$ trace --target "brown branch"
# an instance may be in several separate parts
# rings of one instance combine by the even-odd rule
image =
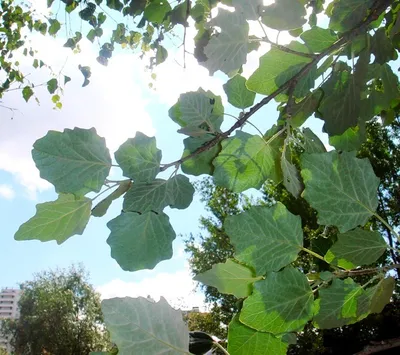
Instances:
[[[340,278],[347,277],[351,277],[364,275],[368,275],[375,274],[380,272],[384,272],[385,273],[391,270],[396,269],[400,269],[400,264],[394,264],[390,265],[376,268],[360,269],[345,271],[340,271],[334,272],[335,276]]]
[[[390,349],[398,347],[400,347],[400,337],[398,338],[394,338],[377,342],[373,342],[373,344],[369,345],[368,345],[361,351],[354,354],[355,355],[367,355],[376,353],[384,351]]]
[[[291,87],[292,83],[298,82],[302,78],[309,73],[309,72],[320,60],[329,55],[343,46],[359,35],[362,32],[367,30],[368,25],[372,22],[392,4],[392,0],[376,0],[374,4],[371,8],[371,12],[365,20],[361,22],[349,31],[343,34],[341,38],[324,51],[314,57],[314,58],[310,63],[306,65],[295,75],[272,93],[263,99],[255,105],[247,112],[230,128],[224,132],[215,134],[215,137],[197,149],[192,153],[173,162],[163,165],[160,169],[160,171],[164,171],[170,167],[179,165],[188,160],[210,149],[228,137],[234,131],[238,128],[242,127],[250,117],[276,97]]]

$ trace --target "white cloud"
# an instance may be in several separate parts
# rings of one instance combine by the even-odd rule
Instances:
[[[194,307],[199,307],[204,309],[204,295],[198,291],[195,291],[196,284],[193,280],[187,267],[185,270],[172,273],[168,273],[162,272],[155,275],[147,277],[141,281],[137,282],[127,282],[119,279],[115,279],[104,285],[97,287],[97,290],[103,299],[118,297],[138,297],[140,296],[145,297],[149,296],[157,302],[162,295],[167,300],[170,305],[176,308],[187,309]]]
[[[4,184],[0,184],[0,197],[10,200],[14,198],[15,196],[15,192],[11,185]]]

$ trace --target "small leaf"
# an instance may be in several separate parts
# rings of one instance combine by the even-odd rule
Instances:
[[[82,86],[83,87],[87,86],[90,82],[89,79],[91,76],[91,68],[88,66],[83,66],[79,65],[78,67],[84,77],[84,82]]]
[[[310,128],[304,128],[303,130],[304,148],[305,152],[310,154],[313,153],[325,153],[326,149],[324,145],[321,141],[318,136],[314,134]]]
[[[195,276],[193,280],[201,282],[206,285],[217,288],[220,293],[231,294],[238,298],[244,298],[250,295],[252,291],[252,284],[256,281],[260,279],[260,277],[255,277],[254,272],[249,268],[238,263],[231,259],[229,259],[224,263],[220,263],[213,265],[211,269]]]
[[[240,316],[240,321],[246,325],[256,330],[268,332],[274,334],[278,334],[302,330],[307,322],[312,318],[314,297],[306,276],[300,271],[290,266],[279,272],[268,273],[266,279],[255,283],[253,294],[244,301]]]
[[[306,17],[306,10],[304,4],[302,4],[300,0],[279,0],[273,4],[263,8],[262,21],[265,25],[269,27],[280,31],[285,30],[290,30],[299,28],[303,26],[306,22],[305,15]]]
[[[239,315],[236,315],[229,324],[228,337],[228,352],[232,355],[253,355],[264,354],[285,355],[287,352],[288,344],[270,333],[262,332],[258,332],[255,330],[248,327],[239,321]]]
[[[265,140],[259,136],[246,133],[238,130],[235,137],[226,139],[222,141],[222,149],[218,156],[214,159],[213,163],[215,170],[213,175],[215,183],[220,186],[225,187],[235,192],[241,192],[251,188],[260,188],[267,179],[271,179],[277,182],[281,180],[281,173],[279,159],[281,154],[279,150],[280,146],[280,139],[276,139],[272,141]]]
[[[57,244],[61,244],[75,234],[82,234],[89,220],[90,216],[91,200],[85,197],[75,198],[75,196],[68,194],[60,194],[56,201],[41,203],[36,206],[36,214],[28,221],[21,225],[15,235],[15,240],[38,240],[45,242],[53,240],[57,241]]]
[[[108,150],[105,144],[105,139],[98,136],[94,128],[90,129],[86,129],[74,128],[73,130],[65,129],[64,132],[50,131],[42,138],[36,141],[33,146],[32,156],[35,163],[40,172],[40,176],[54,185],[57,192],[72,193],[77,193],[83,189],[87,189],[91,191],[99,192],[109,172],[111,165],[111,158]]]
[[[251,91],[247,89],[246,84],[246,79],[240,75],[236,75],[228,81],[223,87],[226,94],[228,98],[228,102],[234,106],[238,108],[243,109],[247,108],[253,105],[256,93]]]
[[[234,246],[236,251],[235,258],[245,264],[253,267],[256,271],[257,275],[263,275],[267,272],[280,270],[296,259],[303,244],[303,235],[300,217],[292,214],[288,211],[284,205],[278,202],[274,207],[252,207],[245,212],[229,217],[225,220],[224,227]]]
[[[64,76],[64,85],[70,81],[71,81],[71,78],[65,75]]]
[[[385,241],[379,233],[375,231],[368,231],[357,228],[348,232],[338,235],[338,239],[328,251],[324,259],[329,263],[336,265],[349,270],[357,267],[358,266],[368,265],[373,263],[383,254],[387,247],[387,245]]]
[[[120,298],[107,299],[102,301],[102,309],[106,326],[111,335],[111,339],[117,346],[120,354],[144,354],[159,355],[163,354],[178,355],[188,354],[189,344],[189,332],[187,326],[183,320],[182,312],[171,307],[162,296],[159,302],[153,302],[143,297],[135,298],[126,297]]]
[[[370,163],[368,159],[356,159],[356,152],[344,152],[340,155],[336,150],[331,152],[319,154],[303,154],[301,157],[301,165],[303,169],[301,172],[305,185],[305,190],[302,195],[318,213],[318,223],[322,225],[333,225],[338,227],[341,233],[343,233],[360,225],[364,225],[375,211],[378,205],[377,194],[377,189],[379,184],[379,180],[375,175]]]
[[[111,255],[118,263],[123,270],[128,271],[134,271],[146,269],[153,269],[160,261],[172,258],[172,243],[176,236],[170,224],[168,216],[163,213],[148,212],[141,214],[126,211],[106,224],[111,232],[106,242],[111,246]]]
[[[310,50],[315,53],[319,53],[330,47],[334,43],[338,40],[338,36],[331,30],[318,27],[315,26],[309,30],[302,33],[300,37],[305,43]]]
[[[121,145],[115,153],[115,158],[123,171],[124,175],[138,182],[151,182],[160,171],[161,151],[156,146],[156,141],[155,137],[149,137],[140,132],[137,132],[135,138],[131,138]]]
[[[319,298],[315,300],[314,315],[314,320],[313,320],[315,327],[322,329],[329,329],[351,324],[357,322],[363,311],[363,307],[360,307],[363,303],[366,296],[364,291],[361,286],[357,284],[350,278],[343,280],[335,278],[330,286],[320,289],[319,294]]]
[[[149,211],[162,212],[166,206],[170,206],[171,208],[184,209],[188,207],[192,201],[194,192],[194,188],[187,177],[183,175],[177,175],[168,180],[156,179],[148,183],[144,182],[139,182],[135,183],[125,196],[123,206],[124,211],[138,212],[143,213]]]
[[[61,26],[60,22],[56,19],[49,19],[50,25],[48,32],[50,35],[55,36],[56,33],[60,30]]]
[[[52,102],[55,103],[59,102],[60,100],[60,96],[58,95],[53,95],[52,98]]]
[[[55,94],[53,93],[57,90],[58,86],[58,82],[57,79],[53,78],[54,79],[50,79],[47,83],[47,88],[50,94]]]
[[[107,0],[107,5],[109,8],[117,11],[121,11],[123,7],[123,3],[119,0]]]
[[[157,65],[162,63],[166,60],[168,56],[168,51],[162,46],[160,44],[157,48],[156,55],[156,63]]]
[[[212,162],[219,152],[221,148],[220,144],[216,144],[210,149],[198,154],[192,158],[187,160],[182,163],[181,168],[184,173],[196,176],[203,174],[207,174],[211,175],[214,169]],[[189,137],[183,140],[185,149],[183,153],[182,158],[187,156],[195,151],[211,140],[216,137],[210,134],[206,134],[199,137]]]
[[[121,196],[128,191],[131,186],[131,180],[124,180],[119,184],[118,188],[105,198],[101,201],[92,209],[91,214],[96,217],[101,217],[105,215],[108,209],[111,205],[113,201],[117,199]]]
[[[283,175],[283,183],[285,187],[295,198],[299,197],[303,189],[303,184],[301,180],[300,174],[295,165],[290,162],[287,158],[286,155],[282,155],[281,164],[282,171]]]
[[[25,86],[23,90],[22,91],[23,98],[24,98],[27,103],[32,96],[33,94],[33,91],[31,87],[29,86]]]

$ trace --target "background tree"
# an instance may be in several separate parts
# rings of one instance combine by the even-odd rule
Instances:
[[[19,302],[20,316],[17,320],[8,320],[3,323],[2,330],[11,340],[11,344],[15,350],[16,354],[36,355],[45,352],[49,354],[86,355],[93,351],[101,351],[110,347],[109,336],[104,326],[100,303],[100,296],[88,281],[88,277],[83,268],[73,266],[66,270],[54,270],[46,271],[36,274],[33,280],[21,283],[22,294]]]
[[[278,201],[284,204],[292,214],[301,216],[305,247],[324,255],[336,238],[337,230],[333,228],[325,228],[318,225],[316,211],[301,197],[297,199],[284,188],[283,183],[277,185],[270,181],[265,184],[261,190],[261,197],[251,198],[245,195],[234,193],[224,188],[215,186],[209,177],[196,184],[209,215],[200,219],[200,226],[206,232],[198,236],[191,235],[186,242],[186,251],[190,254],[189,262],[192,273],[196,275],[211,269],[212,265],[224,262],[233,256],[234,250],[224,229],[223,224],[227,216],[237,214],[253,205],[273,205]],[[365,346],[371,341],[379,341],[400,336],[400,303],[398,299],[400,281],[397,273],[396,283],[397,289],[392,303],[388,304],[382,314],[372,314],[364,320],[355,324],[331,330],[317,330],[310,324],[299,334],[297,344],[290,347],[289,354],[328,354],[333,353],[352,354]],[[399,227],[399,175],[400,169],[399,136],[400,132],[399,119],[395,118],[391,126],[383,126],[378,119],[367,123],[364,142],[359,148],[357,156],[370,159],[375,173],[381,180],[378,193],[380,197],[379,213],[385,220],[389,220],[392,226]],[[215,324],[222,323],[227,326],[240,306],[240,301],[231,295],[220,293],[213,286],[201,285],[207,301],[212,306],[209,317],[215,319]],[[303,252],[294,264],[306,271],[313,270],[328,270],[328,264]],[[377,218],[371,218],[366,228],[372,227],[379,230],[392,248],[398,246],[390,232]],[[399,254],[392,249],[384,255],[373,266],[381,266],[398,262]],[[216,327],[210,328],[211,321],[206,325],[198,323],[199,331],[221,331]],[[292,149],[300,155],[303,149],[298,145]],[[368,282],[368,277],[362,276]]]

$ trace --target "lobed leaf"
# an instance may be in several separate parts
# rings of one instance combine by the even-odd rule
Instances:
[[[250,208],[245,212],[232,216],[227,217],[224,224],[225,230],[235,248],[235,258],[240,261],[255,268],[257,275],[263,275],[267,272],[279,270],[295,260],[303,244],[303,235],[300,217],[292,214],[288,211],[284,205],[278,202],[274,207],[263,207],[259,206]]]
[[[45,242],[55,240],[57,244],[61,244],[75,234],[82,234],[89,220],[92,201],[88,198],[82,197],[77,198],[73,195],[69,194],[60,194],[57,200],[49,202],[41,203],[36,206],[36,214],[29,220],[20,226],[14,237],[17,241],[26,240],[38,240]]]
[[[54,185],[57,192],[62,193],[72,193],[74,194],[91,191],[99,192],[111,168],[111,158],[108,150],[105,144],[105,139],[98,136],[94,128],[88,129],[75,128],[72,130],[66,128],[63,132],[49,131],[45,136],[34,143],[32,152],[32,156],[35,163],[40,172],[40,176]]]

